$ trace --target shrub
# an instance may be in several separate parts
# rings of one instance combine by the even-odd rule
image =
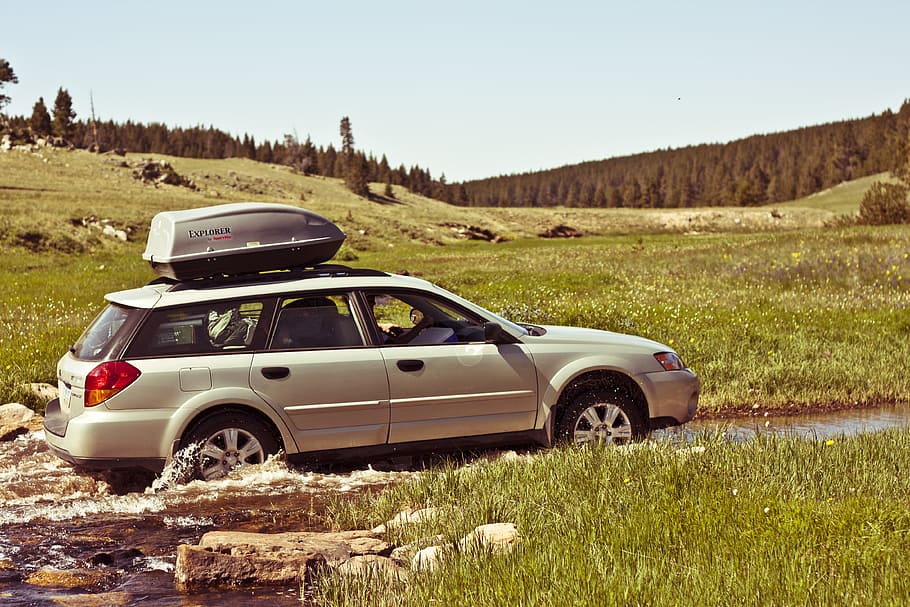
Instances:
[[[866,225],[884,225],[910,223],[910,204],[908,204],[908,193],[910,189],[907,185],[881,182],[875,182],[865,194],[861,202],[859,222]]]

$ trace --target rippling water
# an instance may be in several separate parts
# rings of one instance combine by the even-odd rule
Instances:
[[[277,459],[260,466],[240,470],[227,479],[172,486],[145,473],[80,473],[47,451],[42,433],[32,433],[0,446],[0,606],[156,604],[162,606],[248,605],[252,602],[277,606],[301,605],[300,588],[221,592],[188,596],[175,592],[173,579],[177,545],[197,542],[203,533],[216,528],[262,532],[323,529],[323,505],[327,495],[352,495],[415,476],[415,471],[377,470],[369,466],[341,473],[314,472],[290,467]],[[687,440],[701,432],[722,432],[733,440],[746,440],[758,432],[781,432],[818,438],[905,426],[910,422],[910,408],[853,411],[794,417],[757,417],[744,420],[691,422],[686,428],[657,433],[657,439]]]
[[[187,597],[175,592],[172,578],[178,544],[195,543],[204,532],[217,528],[269,532],[322,529],[322,504],[328,494],[348,494],[392,483],[417,474],[409,471],[380,471],[370,467],[336,474],[296,470],[275,459],[261,466],[240,470],[226,479],[160,488],[152,476],[141,473],[80,473],[46,450],[42,433],[32,433],[0,445],[0,603],[5,606],[50,605],[82,600],[84,594],[101,595],[99,605],[153,601],[157,605],[186,605]],[[251,592],[228,592],[193,596],[190,604],[202,605],[246,604]],[[299,587],[254,593],[270,605],[301,605]],[[63,580],[68,586],[78,574],[85,581],[74,588],[39,584]]]

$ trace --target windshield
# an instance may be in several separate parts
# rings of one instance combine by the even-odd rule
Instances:
[[[498,323],[508,331],[518,335],[528,335],[529,331],[524,327],[461,297],[437,285],[438,289],[446,294],[452,299],[460,303],[468,308],[476,311],[489,318],[487,319]]]
[[[135,322],[143,311],[110,303],[99,315],[83,334],[72,348],[72,352],[78,359],[92,361],[106,359],[118,344],[122,343],[128,336]]]

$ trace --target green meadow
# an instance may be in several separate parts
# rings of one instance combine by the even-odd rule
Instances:
[[[196,189],[142,183],[131,174],[145,159],[43,149],[37,153],[11,152],[0,155],[0,254],[0,400],[33,402],[22,386],[30,382],[54,382],[55,362],[102,307],[104,293],[140,285],[155,277],[141,257],[150,218],[158,211],[242,200],[280,201],[306,206],[338,222],[350,237],[339,255],[348,264],[408,273],[430,279],[513,320],[544,324],[568,324],[643,335],[671,345],[703,379],[702,414],[722,414],[887,405],[910,401],[910,378],[902,366],[910,333],[910,233],[905,226],[828,228],[824,222],[845,211],[842,192],[833,192],[837,212],[824,210],[820,194],[814,208],[583,211],[579,209],[461,209],[399,191],[394,199],[369,201],[351,196],[336,180],[297,176],[284,168],[242,160],[220,161],[166,158],[179,173],[195,181]],[[127,243],[82,225],[88,216],[130,231]],[[535,234],[555,225],[570,225],[585,235],[579,239],[544,239]],[[504,242],[465,241],[465,228],[486,228]]]

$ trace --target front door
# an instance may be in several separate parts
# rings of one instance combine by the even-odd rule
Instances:
[[[492,344],[483,342],[483,321],[438,298],[412,292],[371,293],[366,296],[384,344],[380,348],[388,375],[391,408],[389,443],[397,443],[501,433],[528,430],[534,427],[538,408],[536,369],[523,344]]]

